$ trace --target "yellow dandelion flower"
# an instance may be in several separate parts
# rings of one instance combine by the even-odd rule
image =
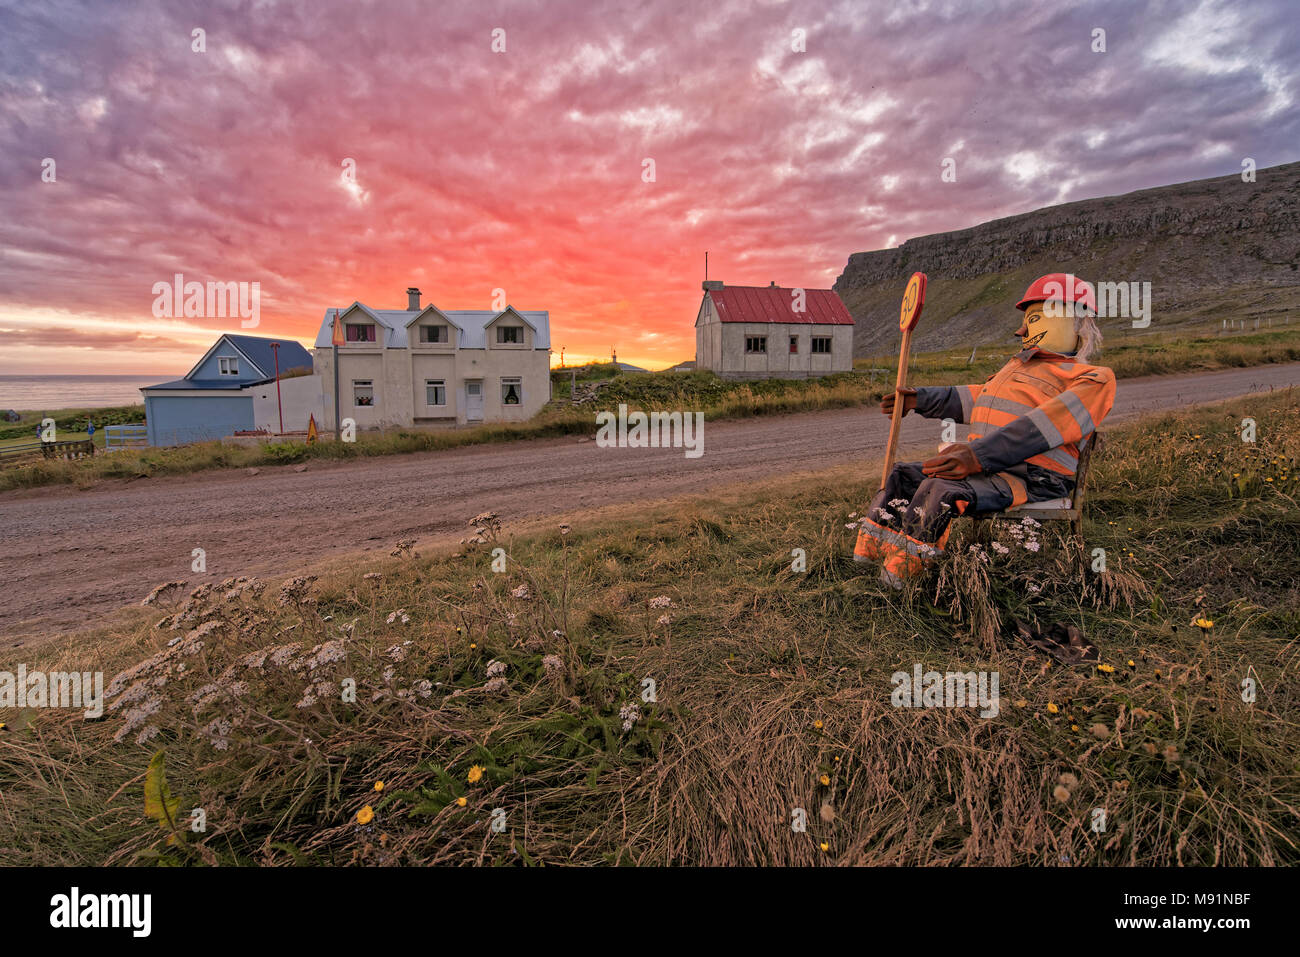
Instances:
[[[1072,724],[1071,727],[1071,731],[1074,732],[1078,732],[1079,728],[1080,727],[1076,724]]]
[[[375,792],[382,792],[385,786],[383,780],[377,780],[372,787]]]
[[[1132,669],[1136,668],[1135,662],[1132,658],[1127,661],[1127,666]]]
[[[1109,674],[1114,672],[1115,670],[1114,666],[1107,664],[1100,664],[1096,666],[1098,671]]]
[[[471,650],[476,649],[477,647],[476,643],[471,642],[470,646],[469,646]]]
[[[462,797],[457,798],[456,802],[456,806],[463,807],[467,806],[467,798],[462,796]]]
[[[830,782],[830,779],[828,774],[823,773],[819,779],[820,783],[824,786],[829,786]]]
[[[823,722],[819,719],[814,721],[813,725],[816,730],[821,730],[823,727]]]
[[[477,783],[481,780],[484,772],[484,767],[477,765],[475,765],[470,768],[467,776],[468,782],[472,784]]]
[[[1205,631],[1213,628],[1214,622],[1203,617],[1200,617],[1192,622],[1193,625]]]
[[[824,841],[819,844],[820,849],[824,852],[829,852],[829,843]]]
[[[374,819],[374,812],[371,806],[367,804],[357,813],[356,817],[357,823],[363,826],[368,824]]]
[[[1057,705],[1049,701],[1047,708],[1048,712],[1052,714],[1056,714],[1060,711]]]

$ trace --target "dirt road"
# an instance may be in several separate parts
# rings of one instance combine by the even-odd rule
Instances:
[[[770,477],[864,462],[863,487],[874,478],[887,433],[887,420],[874,409],[863,408],[707,423],[702,458],[690,459],[673,449],[609,449],[568,437],[336,463],[312,462],[303,473],[287,467],[262,468],[255,476],[242,470],[102,483],[90,489],[45,488],[0,495],[0,635],[35,635],[92,624],[99,615],[138,601],[155,585],[166,580],[217,581],[235,575],[293,574],[326,560],[371,549],[384,555],[398,539],[411,538],[423,545],[465,536],[467,518],[490,508],[509,520],[599,506],[669,498]],[[1121,381],[1110,423],[1135,414],[1213,401],[1256,391],[1300,385],[1300,363]],[[903,461],[936,448],[940,424],[913,416],[906,419],[901,448]],[[191,573],[191,551],[205,549],[208,574]]]

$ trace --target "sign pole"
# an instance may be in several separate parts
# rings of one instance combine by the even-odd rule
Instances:
[[[912,331],[919,320],[922,311],[927,278],[924,273],[916,272],[910,278],[902,301],[899,324],[902,332],[899,361],[896,382],[895,399],[880,486],[883,490],[893,468],[900,434],[905,403],[896,390],[907,388]]]
[[[332,336],[332,345],[333,363],[335,436],[336,442],[341,440],[340,404],[339,387],[340,376],[339,371],[339,347],[342,336],[342,329],[340,324],[338,310],[336,309],[333,325]]]

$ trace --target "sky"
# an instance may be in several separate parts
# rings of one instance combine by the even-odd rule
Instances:
[[[694,324],[707,249],[710,277],[732,284],[831,287],[850,254],[1067,201],[1239,172],[1246,156],[1261,168],[1297,160],[1300,20],[1294,0],[1165,2],[729,2],[361,2],[357,1],[0,2],[0,374],[185,373],[221,332],[296,338],[310,346],[325,310],[359,301],[378,308],[405,308],[408,285],[443,309],[492,309],[494,301],[550,312],[554,364],[610,357],[656,369],[694,357]],[[260,284],[256,328],[230,316],[170,314],[154,285],[185,281]]]

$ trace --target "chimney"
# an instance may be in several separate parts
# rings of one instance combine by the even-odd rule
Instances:
[[[702,288],[705,292],[710,291],[721,290],[724,286],[723,281],[707,280],[702,283]]]
[[[420,311],[420,299],[421,293],[419,289],[415,287],[408,287],[406,291],[408,298],[408,311]]]
[[[777,286],[777,285],[774,281],[770,281],[769,288],[773,288]]]

